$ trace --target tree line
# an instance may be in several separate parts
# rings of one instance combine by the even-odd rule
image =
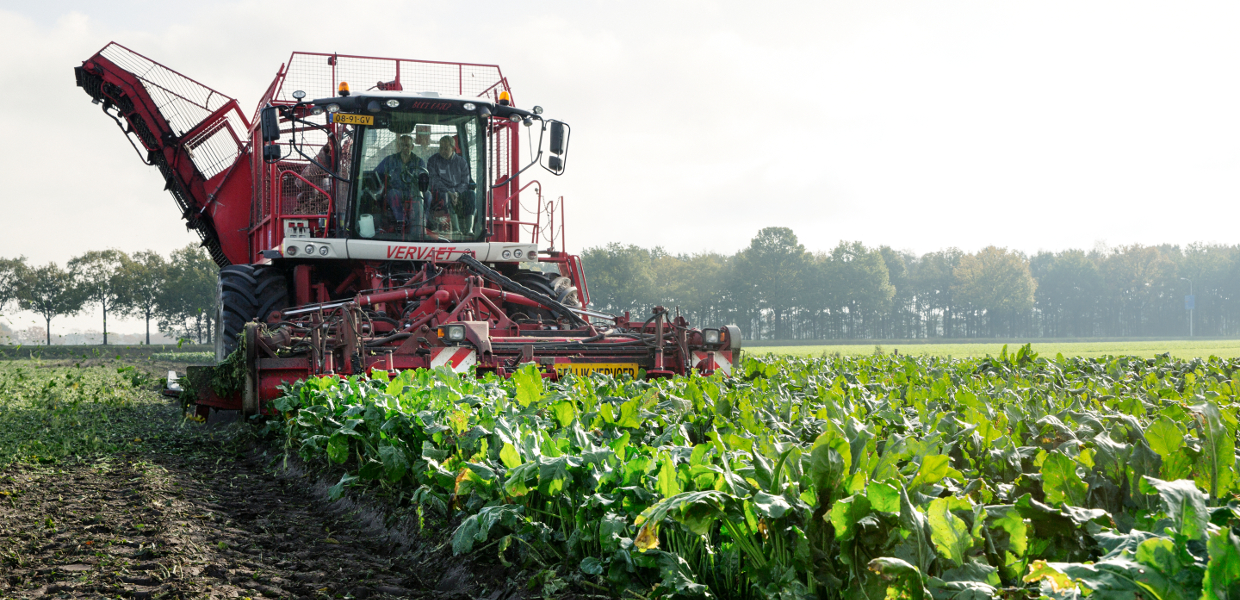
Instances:
[[[655,304],[678,310],[698,326],[737,324],[748,339],[879,339],[1019,337],[1182,337],[1190,334],[1186,295],[1194,294],[1193,334],[1199,336],[1234,336],[1240,334],[1240,246],[1212,244],[1135,246],[1027,254],[992,246],[970,254],[954,248],[918,255],[886,246],[868,247],[858,242],[842,242],[830,251],[808,252],[790,228],[774,227],[761,230],[747,247],[732,255],[713,253],[673,255],[658,247],[651,249],[614,243],[588,249],[582,254],[594,309],[646,315]]]
[[[146,343],[150,344],[151,321],[155,319],[158,330],[202,343],[210,343],[215,315],[217,267],[205,250],[192,244],[171,252],[168,258],[149,250],[129,254],[115,249],[90,251],[72,259],[62,268],[54,262],[39,266],[28,264],[26,257],[0,258],[0,312],[11,306],[36,313],[46,321],[47,345],[51,345],[51,323],[54,318],[73,315],[93,307],[101,308],[104,346],[108,343],[107,317],[117,315],[144,319],[146,326]]]
[[[841,242],[830,251],[808,252],[790,228],[774,227],[761,230],[747,247],[731,255],[716,253],[673,255],[658,247],[650,249],[616,243],[586,249],[583,254],[593,309],[646,315],[656,304],[678,310],[697,326],[737,324],[748,339],[878,339],[1023,337],[1182,337],[1190,332],[1184,296],[1194,293],[1193,334],[1206,337],[1240,336],[1240,246],[1212,244],[1141,246],[1026,254],[992,246],[970,254],[954,248],[918,255],[884,246],[873,248],[858,242]],[[190,245],[163,256],[151,250],[130,254],[117,250],[90,251],[69,261],[63,269],[55,263],[33,266],[23,257],[0,260],[0,313],[13,305],[44,317],[50,345],[52,319],[95,307],[101,308],[106,345],[108,315],[121,315],[145,320],[147,344],[153,319],[159,330],[202,343],[212,342],[218,268],[202,248]]]

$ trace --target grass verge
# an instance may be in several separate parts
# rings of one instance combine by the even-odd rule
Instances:
[[[1208,357],[1213,356],[1226,359],[1240,357],[1240,340],[1213,340],[1198,340],[1065,342],[1042,343],[1031,341],[1032,349],[1045,357],[1053,357],[1057,354],[1090,358],[1112,355],[1129,355],[1147,358],[1166,353],[1178,358]],[[847,356],[869,355],[876,352],[889,353],[898,350],[901,354],[964,358],[999,355],[1005,343],[954,343],[932,344],[913,342],[902,344],[898,342],[885,341],[878,345],[844,344],[831,345],[755,346],[745,349],[750,356],[777,355],[811,357],[836,355]],[[1020,344],[1008,343],[1008,351],[1012,352],[1019,348]]]

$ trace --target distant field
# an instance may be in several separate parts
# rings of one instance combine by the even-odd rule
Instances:
[[[213,360],[214,346],[185,344],[179,347],[175,345],[56,345],[49,346],[37,345],[0,345],[0,360],[21,360],[40,359],[44,360],[89,359],[146,360],[151,359],[173,362],[193,362],[202,361],[207,354],[211,354],[208,361]],[[184,357],[174,355],[184,354]]]
[[[1208,357],[1233,358],[1240,357],[1240,340],[1182,340],[1152,341],[1054,342],[1040,343],[1032,340],[1032,348],[1043,356],[1053,357],[1058,353],[1068,356],[1097,357],[1107,355],[1132,355],[1146,357],[1168,352],[1174,357]],[[888,355],[897,349],[901,354],[965,357],[996,355],[1000,353],[1003,343],[955,343],[931,344],[884,341],[878,345],[849,344],[845,345],[755,346],[746,347],[745,352],[752,356],[760,356],[768,353],[796,356],[818,356],[835,354],[848,355],[872,354],[879,348]],[[1015,351],[1022,344],[1008,342],[1008,352]]]

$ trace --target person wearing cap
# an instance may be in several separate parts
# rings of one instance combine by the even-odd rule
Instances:
[[[428,159],[427,168],[430,175],[430,199],[428,209],[429,214],[445,213],[450,217],[453,229],[469,236],[472,232],[475,209],[474,192],[475,185],[471,180],[469,166],[463,157],[455,152],[455,139],[450,135],[446,135],[439,139],[439,152]]]
[[[412,152],[414,140],[408,135],[400,135],[396,142],[397,152],[385,158],[374,171],[379,177],[385,191],[384,199],[387,206],[397,223],[404,224],[411,221],[410,229],[416,229],[423,219],[422,209],[423,199],[418,184],[419,175],[426,173],[425,162]]]

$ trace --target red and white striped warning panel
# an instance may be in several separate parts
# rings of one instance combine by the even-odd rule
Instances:
[[[692,351],[692,364],[695,369],[704,372],[720,371],[726,376],[730,376],[732,371],[731,352],[717,351]]]
[[[433,368],[442,366],[447,367],[457,373],[464,373],[476,363],[476,354],[474,349],[466,347],[437,347],[432,349],[431,359],[429,367]]]

